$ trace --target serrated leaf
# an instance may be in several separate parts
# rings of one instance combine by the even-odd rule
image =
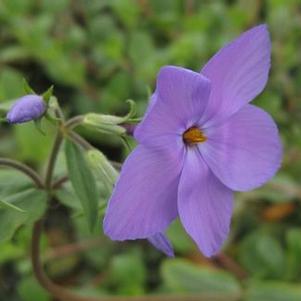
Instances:
[[[81,202],[82,207],[88,222],[89,228],[91,232],[94,230],[97,221],[98,215],[98,203],[99,197],[97,192],[97,188],[94,176],[87,163],[83,153],[79,147],[70,141],[66,141],[65,148],[67,166],[71,183],[76,194]]]
[[[162,269],[162,275],[165,287],[168,291],[180,293],[197,293],[200,297],[204,295],[210,300],[215,297],[217,301],[219,296],[224,300],[239,300],[241,293],[241,288],[238,282],[231,274],[224,271],[198,266],[188,261],[181,259],[172,259],[164,261]]]

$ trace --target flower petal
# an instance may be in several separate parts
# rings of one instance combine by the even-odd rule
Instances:
[[[158,145],[157,140],[159,138],[165,137],[167,141],[175,140],[175,136],[179,136],[186,130],[189,125],[194,123],[199,120],[207,104],[210,91],[210,82],[203,75],[180,67],[170,66],[164,66],[160,71],[157,80],[157,86],[156,91],[153,95],[146,114],[143,120],[137,127],[134,134],[135,138],[141,143],[145,145]]]
[[[221,247],[228,234],[232,212],[232,191],[222,184],[214,175],[210,170],[204,161],[197,148],[188,149],[179,185],[178,198],[178,209],[181,222],[186,230],[196,243],[203,254],[208,257],[217,253]]]
[[[104,221],[104,231],[112,240],[123,240],[130,239],[147,238],[159,232],[163,232],[170,223],[177,215],[177,190],[183,159],[183,150],[174,149],[174,157],[167,155],[166,152],[157,150],[150,150],[140,145],[129,155],[122,168],[121,173],[114,190],[108,206]]]
[[[205,144],[199,146],[204,159],[214,173],[225,185],[234,190],[239,191],[246,191],[258,187],[271,178],[276,172],[280,166],[282,155],[282,148],[276,125],[268,113],[252,105],[247,105],[219,127],[213,127],[206,130],[206,134],[208,138]]]
[[[174,253],[173,248],[169,240],[165,234],[161,233],[158,233],[148,238],[149,242],[155,247],[169,257],[174,257]]]
[[[260,25],[244,33],[234,41],[223,48],[215,55],[208,62],[201,71],[211,82],[211,92],[208,106],[202,119],[201,123],[206,126],[210,126],[221,122],[239,110],[244,105],[251,101],[262,91],[266,84],[270,67],[270,59],[271,45],[268,31],[266,25]]]

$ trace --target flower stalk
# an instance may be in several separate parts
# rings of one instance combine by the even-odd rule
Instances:
[[[33,169],[26,165],[15,160],[4,158],[0,158],[0,166],[4,166],[13,168],[20,171],[30,178],[35,184],[38,188],[43,188],[44,186],[43,182],[41,178]]]

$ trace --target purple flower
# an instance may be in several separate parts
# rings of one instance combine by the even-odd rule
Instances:
[[[258,187],[270,179],[278,169],[281,163],[282,149],[277,127],[270,116],[261,109],[249,104],[263,89],[267,82],[270,65],[270,43],[268,31],[264,24],[247,31],[212,57],[199,74],[180,67],[166,66],[160,70],[157,80],[157,86],[146,115],[135,131],[134,135],[139,144],[124,163],[120,176],[110,200],[104,221],[104,231],[113,240],[148,238],[158,233],[163,233],[173,220],[179,217],[185,229],[205,256],[211,256],[219,251],[229,231],[233,205],[233,191],[246,191]]]
[[[27,95],[20,98],[13,104],[6,116],[8,122],[13,124],[16,123],[23,123],[29,121],[38,119],[44,114],[46,109],[46,105],[42,97],[37,95],[31,94],[32,95]]]
[[[166,236],[162,233],[156,233],[158,234],[153,235],[150,237],[148,237],[149,242],[159,250],[164,253],[168,256],[170,257],[174,257],[174,253],[173,248],[170,242]]]

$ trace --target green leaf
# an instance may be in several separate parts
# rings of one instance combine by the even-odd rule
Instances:
[[[28,82],[24,77],[23,80],[23,88],[25,93],[28,94],[36,94],[34,90],[32,89]]]
[[[98,203],[99,197],[97,192],[97,188],[94,176],[87,163],[83,153],[78,146],[69,141],[66,141],[65,150],[67,166],[69,173],[70,180],[76,194],[81,202],[84,212],[88,222],[89,228],[91,232],[93,231],[97,222],[98,214],[97,215],[98,207]]]
[[[288,230],[286,234],[287,248],[286,256],[287,261],[285,267],[286,271],[285,278],[287,280],[296,280],[300,278],[301,272],[300,268],[301,264],[301,239],[300,241],[301,233],[301,229],[299,228],[293,228]]]
[[[240,261],[245,268],[254,276],[258,278],[280,279],[283,275],[284,267],[285,264],[284,259],[284,253],[283,249],[278,240],[268,233],[261,231],[255,231],[244,239],[239,249],[239,257]]]
[[[35,120],[34,119],[34,124],[37,131],[41,134],[45,136],[46,134],[42,127],[42,119],[40,118]]]
[[[110,3],[114,11],[125,25],[130,28],[133,28],[138,21],[139,19],[139,4],[130,0],[114,0],[110,2]]]
[[[245,301],[301,301],[301,290],[300,285],[288,284],[288,283],[272,281],[266,282],[257,282],[250,285],[247,290],[246,293]]]
[[[171,225],[168,229],[168,236],[177,253],[186,254],[194,250],[195,250],[195,245],[191,239],[187,234],[183,228],[183,227],[181,223],[177,218]]]
[[[19,97],[24,94],[24,92],[22,86],[22,74],[16,71],[12,68],[6,67],[2,67],[0,77],[0,100],[7,99],[14,99]]]
[[[39,190],[32,188],[9,196],[1,201],[9,204],[13,207],[18,207],[21,211],[16,210],[8,206],[5,208],[0,209],[0,242],[2,242],[11,239],[15,232],[20,226],[34,223],[37,220],[43,215],[46,209],[47,195],[45,191]]]
[[[52,85],[42,94],[43,100],[47,103],[48,103],[53,94],[54,86]]]
[[[10,209],[12,209],[19,212],[26,212],[26,211],[6,201],[2,200],[0,200],[0,207]]]
[[[15,102],[17,100],[15,99],[11,100],[8,100],[2,103],[0,103],[0,111],[1,115],[4,114],[6,114],[10,109]]]
[[[196,293],[201,296],[204,295],[210,300],[210,298],[216,298],[220,297],[224,300],[237,300],[241,294],[241,289],[237,280],[230,274],[224,271],[206,268],[207,267],[198,266],[188,261],[181,259],[170,259],[163,262],[162,273],[163,281],[166,289],[171,292],[186,293]]]
[[[118,176],[118,173],[103,153],[96,149],[91,150],[87,151],[86,155],[86,159],[90,167],[94,172],[96,179],[100,181],[103,185],[107,193],[109,194],[112,192],[113,186]]]
[[[63,204],[68,207],[78,211],[82,211],[82,207],[81,203],[79,199],[75,193],[73,188],[71,184],[69,182],[65,184],[64,184],[62,188],[61,188],[55,192],[56,196],[62,204]]]
[[[146,272],[142,257],[140,252],[135,252],[138,250],[133,250],[135,251],[125,254],[121,254],[114,257],[111,264],[109,275],[109,283],[114,286],[119,294],[128,295],[143,295],[144,291],[144,287],[146,279]]]
[[[18,292],[22,300],[25,301],[37,300],[42,301],[48,301],[50,300],[50,296],[47,292],[47,291],[42,288],[39,284],[36,279],[31,276],[23,279],[22,278],[20,283],[18,286]]]
[[[32,122],[25,123],[20,126],[16,126],[13,128],[17,145],[16,146],[17,151],[16,156],[19,160],[23,161],[27,161],[40,163],[45,161],[49,154],[50,150],[52,146],[52,142],[54,129],[50,124],[50,123],[45,120],[43,123],[43,128],[48,135],[41,135],[37,130],[34,123]]]
[[[31,187],[32,187],[32,183],[30,179],[25,175],[19,171],[11,169],[1,169],[0,172],[0,199],[2,200],[6,197],[21,191],[23,191]]]
[[[136,113],[136,104],[133,100],[129,99],[126,102],[129,104],[130,108],[129,113],[122,117],[117,116],[100,114],[94,113],[89,113],[85,115],[83,121],[83,125],[85,125],[105,134],[109,134],[124,135],[126,132],[125,128],[118,125],[128,122],[131,122]]]

